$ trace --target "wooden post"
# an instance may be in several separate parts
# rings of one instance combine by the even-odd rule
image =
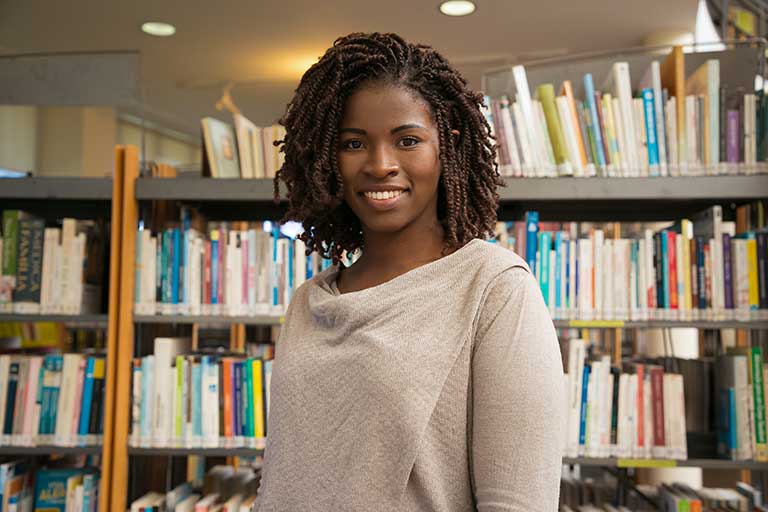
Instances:
[[[136,233],[138,222],[138,206],[135,196],[135,183],[139,173],[138,147],[127,145],[124,151],[124,164],[122,214],[122,233],[119,300],[117,357],[116,366],[114,416],[113,458],[111,476],[110,506],[103,510],[119,511],[127,509],[128,463],[128,452],[127,448],[131,399],[130,385],[134,340],[133,308],[134,298],[134,254],[136,243]]]
[[[110,245],[107,340],[106,349],[106,387],[102,457],[101,463],[102,467],[99,494],[99,510],[109,510],[109,503],[113,455],[113,434],[114,420],[117,355],[119,306],[121,246],[122,234],[122,198],[124,165],[124,149],[118,145],[115,149],[115,163],[112,188],[110,232]]]

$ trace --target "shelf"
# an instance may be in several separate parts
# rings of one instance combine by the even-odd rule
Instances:
[[[214,316],[206,315],[195,316],[187,315],[134,315],[134,322],[141,324],[191,324],[195,323],[208,324],[234,324],[257,325],[281,325],[284,321],[284,317],[271,315],[237,316],[218,315]]]
[[[743,329],[768,329],[768,320],[742,321],[685,321],[663,320],[634,321],[598,320],[590,321],[568,320],[554,320],[554,324],[556,328],[592,328],[596,329],[619,328],[688,328],[711,329],[726,329],[730,328]]]
[[[112,178],[46,177],[38,178],[0,178],[0,199],[67,200],[87,200],[110,201],[112,194]]]
[[[149,448],[143,448],[128,446],[128,454],[135,456],[190,456],[192,455],[214,457],[225,457],[229,456],[250,457],[263,455],[264,450],[251,448]]]
[[[44,445],[40,446],[0,446],[0,455],[11,455],[15,456],[34,455],[61,454],[78,454],[97,455],[101,453],[102,448],[100,445],[92,446],[61,446]]]
[[[566,458],[563,458],[563,464],[575,464],[587,466],[618,467],[647,467],[658,468],[662,467],[666,468],[671,467],[698,467],[704,469],[725,469],[740,470],[742,469],[768,471],[768,462],[723,460],[717,459],[660,460],[654,459],[628,459],[606,458]]]
[[[499,215],[502,219],[521,218],[526,210],[539,210],[541,220],[609,220],[620,221],[643,220],[670,220],[690,215],[714,204],[740,203],[764,198],[768,185],[768,175],[722,176],[643,178],[506,178],[507,186],[499,190],[501,205]],[[285,209],[285,203],[275,204],[273,200],[273,183],[271,179],[237,179],[181,178],[175,179],[139,178],[136,185],[137,200],[176,200],[197,203],[206,210],[224,218],[277,215]],[[232,209],[232,203],[241,203],[243,208]]]
[[[671,220],[690,215],[715,204],[741,203],[764,198],[768,187],[768,175],[753,175],[749,176],[717,176],[650,178],[525,178],[507,179],[507,187],[499,190],[502,206],[499,217],[521,218],[526,210],[540,211],[540,220],[593,220],[632,221]]]
[[[748,321],[681,321],[663,320],[641,321],[596,320],[592,321],[567,320],[554,320],[553,322],[556,328],[582,328],[601,329],[624,328],[684,328],[717,329],[735,328],[742,329],[768,329],[768,320]],[[284,321],[284,316],[264,315],[247,316],[207,315],[134,315],[134,322],[138,324],[233,324],[256,325],[281,325]],[[0,316],[1,321],[4,316]]]
[[[252,202],[273,202],[273,179],[225,179],[201,178],[177,178],[173,179],[161,178],[139,178],[136,183],[136,196],[138,200],[176,200],[199,201]],[[280,192],[284,193],[284,189]]]
[[[60,322],[70,324],[90,324],[102,326],[106,326],[108,321],[108,315],[104,314],[63,315],[49,314],[12,314],[0,313],[0,322]]]

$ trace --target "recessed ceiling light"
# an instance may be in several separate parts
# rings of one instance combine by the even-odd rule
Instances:
[[[470,14],[475,11],[475,4],[467,0],[450,0],[442,3],[439,8],[442,13],[449,16],[464,16]]]
[[[172,25],[167,23],[161,22],[147,22],[143,23],[141,27],[142,31],[150,35],[162,37],[166,37],[174,35],[177,29]]]

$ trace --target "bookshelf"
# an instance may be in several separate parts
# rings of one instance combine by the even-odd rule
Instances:
[[[110,202],[113,192],[113,183],[111,178],[43,177],[31,178],[6,178],[1,180],[0,199],[27,200],[54,200],[79,201],[88,200]]]
[[[284,316],[266,315],[242,316],[229,316],[221,315],[217,316],[199,315],[134,315],[134,322],[138,324],[230,324],[253,325],[269,326],[282,325],[284,321]]]
[[[78,446],[72,447],[52,445],[38,445],[36,446],[6,446],[0,447],[0,456],[38,456],[54,454],[61,455],[97,455],[101,454],[103,449],[101,445],[87,446]]]
[[[735,461],[715,459],[688,459],[684,460],[664,459],[630,459],[608,458],[571,458],[565,457],[562,464],[601,467],[626,468],[660,468],[691,467],[705,469],[740,470],[747,470],[764,471],[768,470],[768,463],[751,461]]]
[[[108,314],[93,314],[71,315],[43,314],[22,314],[0,313],[0,322],[58,322],[72,325],[85,326],[89,325],[101,327],[107,326],[108,318]]]
[[[265,450],[248,448],[150,448],[128,447],[128,454],[134,456],[158,456],[181,457],[193,456],[212,457],[254,457],[263,455]]]
[[[152,329],[162,329],[166,332],[188,332],[188,327],[200,324],[231,325],[233,334],[239,330],[241,344],[244,326],[273,326],[282,324],[283,317],[272,315],[247,316],[162,314],[150,315],[134,313],[136,227],[139,220],[150,221],[154,202],[181,204],[198,208],[211,221],[276,219],[285,211],[285,202],[274,202],[272,179],[217,179],[198,177],[162,178],[140,177],[137,149],[129,146],[117,151],[118,166],[123,173],[119,318],[117,323],[120,339],[114,404],[113,453],[110,505],[113,510],[125,509],[129,497],[130,457],[189,457],[250,457],[262,455],[262,450],[250,448],[193,448],[128,446],[130,417],[131,361],[137,354],[141,334]],[[505,178],[507,187],[500,189],[499,218],[520,220],[528,209],[540,211],[540,220],[653,222],[680,219],[715,205],[738,206],[765,198],[768,188],[768,174],[704,176],[553,178]],[[667,329],[684,327],[702,330],[735,329],[740,331],[768,329],[768,320],[733,321],[687,320],[614,321],[615,320],[555,320],[555,327],[563,329],[598,329],[614,335],[614,346],[620,349],[621,329]],[[570,61],[551,61],[528,73],[529,82],[558,81],[589,71],[601,81],[614,61],[626,58],[634,69],[644,69],[658,54],[645,50],[618,52]],[[708,459],[669,460],[600,458],[564,458],[564,463],[609,468],[676,467],[748,471],[768,471],[767,462]],[[723,59],[722,76],[737,76],[747,87],[758,65],[752,48],[741,48],[718,56]],[[485,90],[493,95],[512,92],[511,67],[487,72],[484,76]],[[687,56],[686,73],[691,72],[713,54]],[[618,229],[612,238],[619,238]]]
[[[78,219],[109,219],[114,225],[106,242],[109,255],[109,272],[105,279],[107,311],[103,313],[65,314],[32,314],[0,313],[0,322],[19,322],[23,323],[52,322],[64,324],[69,327],[102,329],[106,331],[106,345],[105,386],[103,398],[104,431],[103,441],[97,444],[69,446],[44,444],[27,446],[7,445],[0,447],[0,455],[10,457],[36,457],[52,455],[77,455],[100,456],[101,463],[100,498],[99,508],[107,511],[111,486],[112,438],[111,434],[112,424],[111,417],[114,406],[114,371],[116,364],[115,354],[117,345],[116,329],[117,323],[117,302],[120,237],[120,230],[116,228],[121,218],[122,181],[119,168],[110,178],[46,177],[14,178],[0,179],[0,200],[4,210],[21,209],[47,220],[52,220],[67,217]]]
[[[731,203],[738,204],[764,197],[768,187],[768,175],[732,176],[675,177],[654,179],[640,178],[506,178],[506,187],[499,190],[500,202],[499,216],[503,219],[521,218],[526,210],[541,210],[542,219],[637,221],[667,220],[674,216],[688,215],[715,204]],[[136,198],[140,201],[173,200],[194,204],[212,215],[226,219],[234,216],[275,217],[283,211],[284,204],[274,204],[272,179],[230,179],[186,178],[179,179],[139,178],[136,185]],[[237,204],[238,210],[232,211],[232,204]]]

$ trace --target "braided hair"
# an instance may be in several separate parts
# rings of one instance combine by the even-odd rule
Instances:
[[[429,46],[410,44],[396,34],[354,33],[336,40],[331,48],[304,74],[284,116],[279,121],[286,129],[284,139],[275,142],[286,157],[274,180],[274,199],[279,200],[279,181],[285,182],[289,205],[282,222],[290,220],[301,222],[305,231],[298,237],[305,242],[308,255],[313,251],[338,263],[344,251],[351,252],[364,245],[360,221],[344,200],[342,180],[338,165],[338,128],[347,98],[361,86],[377,83],[404,87],[418,93],[430,106],[439,136],[439,157],[441,172],[438,188],[438,219],[444,229],[444,249],[459,248],[472,239],[493,235],[499,197],[496,188],[503,185],[495,159],[495,146],[490,138],[490,127],[480,109],[484,96],[470,90],[465,79],[436,51]]]

